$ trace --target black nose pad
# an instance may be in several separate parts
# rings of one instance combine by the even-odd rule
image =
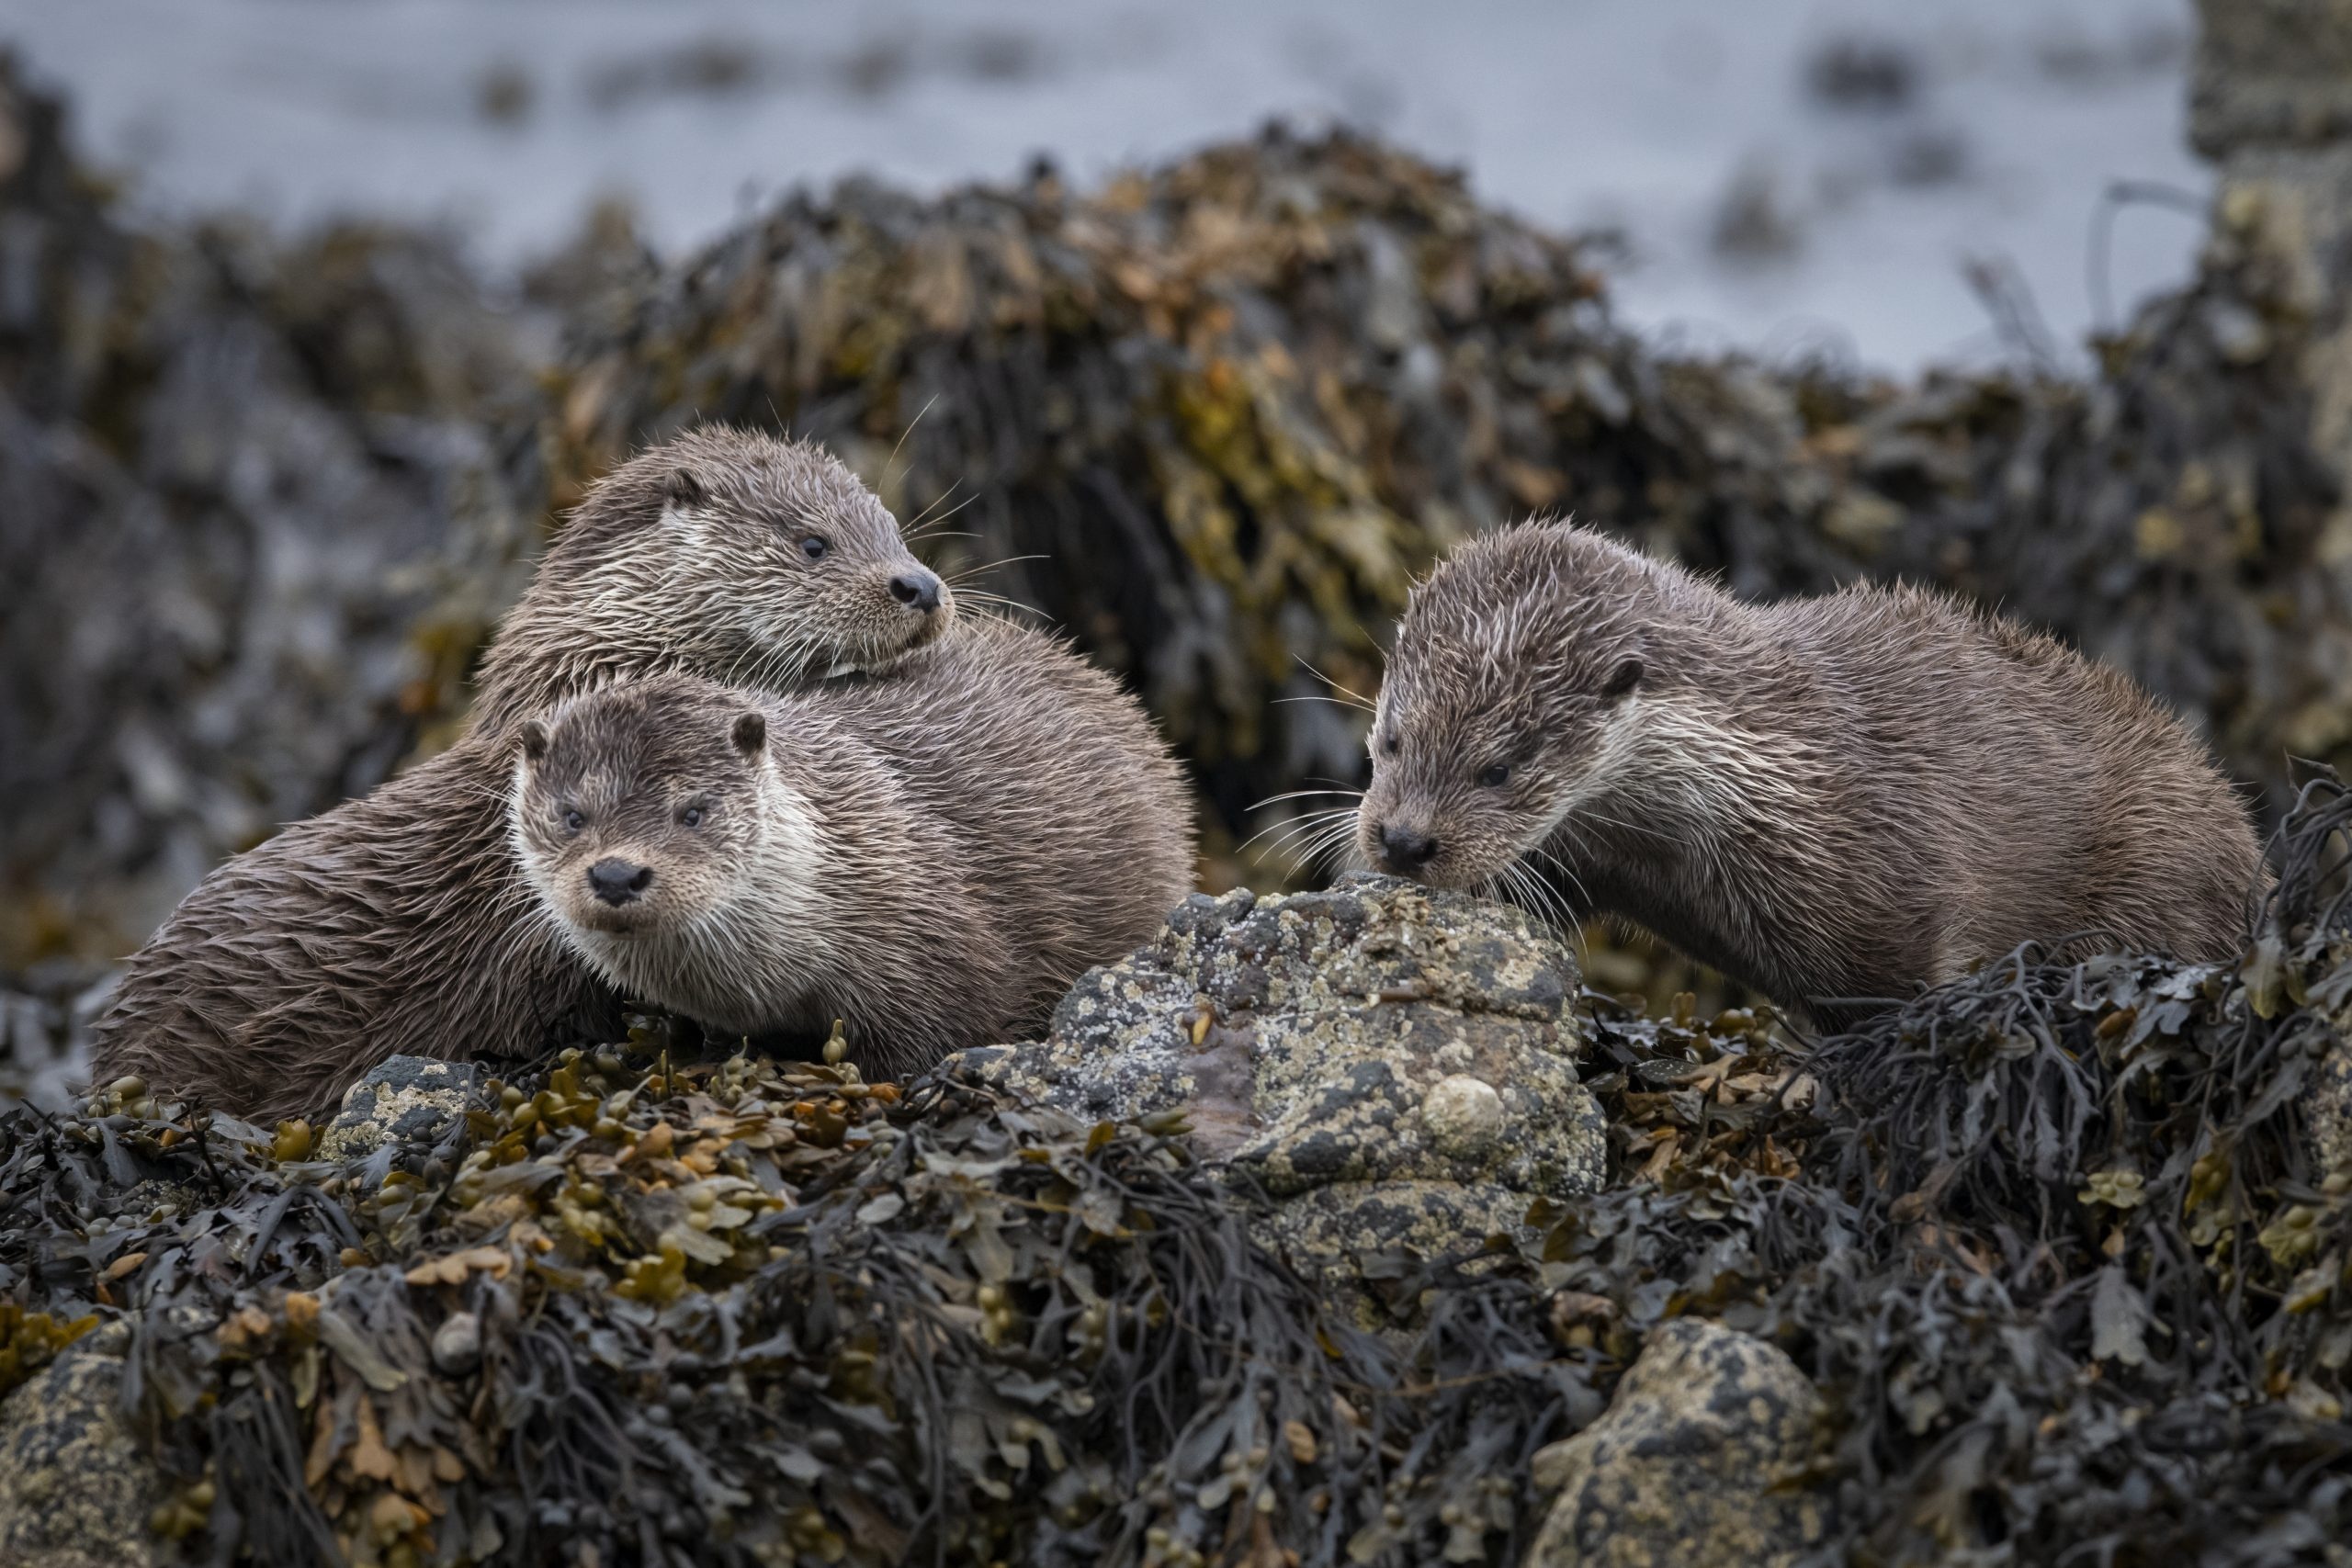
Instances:
[[[894,598],[903,604],[926,614],[936,610],[940,603],[941,584],[937,577],[928,571],[918,570],[895,576],[890,580],[889,589]]]
[[[1419,870],[1438,852],[1438,840],[1430,835],[1408,829],[1388,824],[1381,829],[1380,839],[1385,859],[1396,870],[1408,873]]]
[[[608,857],[594,863],[586,874],[594,896],[606,904],[618,907],[636,900],[653,879],[653,870],[616,857]]]

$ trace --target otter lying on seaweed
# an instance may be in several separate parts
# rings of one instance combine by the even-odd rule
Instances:
[[[737,1034],[822,1033],[831,1020],[844,1020],[852,1055],[870,1071],[910,1075],[957,1047],[1024,1037],[1083,970],[1144,942],[1191,886],[1190,813],[1177,772],[1143,712],[1111,682],[1041,635],[1000,622],[972,621],[889,677],[767,700],[687,676],[668,676],[605,687],[520,730],[513,812],[515,852],[544,907],[573,947],[616,987]]]
[[[686,434],[639,456],[595,484],[557,539],[490,649],[476,726],[453,750],[217,867],[133,958],[93,1034],[98,1080],[130,1074],[248,1116],[285,1117],[331,1105],[368,1066],[398,1052],[449,1058],[527,1053],[609,1014],[614,999],[538,918],[508,853],[504,803],[515,722],[619,675],[680,667],[780,690],[843,666],[876,670],[940,637],[956,615],[949,591],[907,550],[894,518],[849,470],[819,447],[718,428]]]
[[[1562,522],[1504,529],[1456,550],[1411,596],[1374,714],[1371,785],[1358,810],[1358,847],[1375,867],[1452,887],[1517,889],[1579,914],[1621,916],[1783,1003],[1834,1022],[2036,939],[2224,961],[2240,951],[2264,871],[2243,803],[2182,725],[2126,678],[2039,634],[1918,589],[1858,586],[1830,596],[1752,606],[1683,570]]]

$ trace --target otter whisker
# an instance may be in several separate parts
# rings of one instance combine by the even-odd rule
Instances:
[[[953,587],[982,573],[997,570],[1006,566],[1029,561],[1050,559],[1051,556],[1042,553],[1033,553],[1002,558],[970,568],[944,580]]]
[[[1282,835],[1271,848],[1278,852],[1283,840],[1301,834],[1322,835],[1335,826],[1334,818],[1344,818],[1351,819],[1346,825],[1351,829],[1354,810],[1351,807],[1282,819],[1255,834],[1237,847],[1237,853],[1247,850],[1260,840],[1272,834]]]
[[[904,526],[904,535],[910,540],[948,536],[938,532],[938,525],[953,519],[956,513],[981,498],[977,491],[941,513],[926,526],[924,520],[960,487],[962,481],[958,479],[914,520]]]
[[[1035,606],[1003,594],[982,592],[967,588],[957,591],[958,600],[980,604],[993,604],[1022,611],[1043,619],[1050,619],[1046,613]]]
[[[1369,713],[1374,711],[1364,705],[1344,698],[1320,694],[1309,694],[1272,699],[1276,704],[1308,703],[1320,703]]]
[[[1279,855],[1289,856],[1304,851],[1300,847],[1306,843],[1318,842],[1330,836],[1334,824],[1312,819],[1289,821],[1264,831],[1278,835],[1257,858],[1262,860]],[[1237,852],[1246,852],[1261,834],[1238,847]]]
[[[1294,655],[1295,659],[1305,668],[1334,691],[1368,711],[1373,711],[1374,705],[1373,700],[1341,684],[1325,673],[1301,655]]]
[[[1568,881],[1580,903],[1587,908],[1594,907],[1594,900],[1581,880],[1570,867],[1543,845],[1538,845],[1532,852],[1546,862]]]
[[[884,466],[884,478],[887,482],[889,469],[910,436],[938,400],[941,394],[934,393],[902,431]]]
[[[1248,808],[1253,812],[1268,806],[1294,799],[1314,796],[1329,796],[1339,795],[1360,800],[1364,796],[1365,791],[1341,787],[1342,788],[1298,790],[1286,792],[1257,801]]]

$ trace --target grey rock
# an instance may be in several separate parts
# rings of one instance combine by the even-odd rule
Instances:
[[[2308,1095],[2309,1120],[2321,1171],[2352,1174],[2352,1045],[2339,1037],[2323,1056]]]
[[[1792,1563],[1830,1539],[1834,1527],[1831,1495],[1802,1485],[1805,1472],[1826,1454],[1825,1406],[1811,1383],[1786,1356],[1770,1345],[1707,1321],[1679,1318],[1655,1329],[1606,1413],[1584,1431],[1535,1455],[1536,1484],[1559,1494],[1528,1557],[1524,1568],[1770,1568]]]
[[[368,1156],[389,1146],[416,1151],[430,1150],[454,1125],[476,1097],[479,1074],[476,1066],[400,1055],[379,1065],[347,1092],[340,1111],[321,1139],[319,1156],[324,1159],[345,1161]]]
[[[431,1343],[431,1352],[435,1367],[447,1375],[462,1376],[474,1371],[481,1362],[481,1325],[478,1314],[461,1311],[451,1314],[435,1332]]]
[[[127,1332],[118,1324],[79,1341],[0,1403],[0,1562],[14,1568],[136,1568],[167,1560],[163,1542],[149,1531],[149,1517],[170,1495],[168,1483],[130,1434],[118,1404]]]
[[[980,1078],[1089,1119],[1117,1120],[1182,1111],[1203,1157],[1277,1201],[1264,1233],[1338,1291],[1362,1254],[1408,1248],[1424,1255],[1475,1247],[1486,1235],[1517,1226],[1533,1198],[1568,1199],[1598,1190],[1606,1167],[1601,1115],[1576,1072],[1577,968],[1566,946],[1521,910],[1393,878],[1354,874],[1327,891],[1261,898],[1245,891],[1193,898],[1172,915],[1160,939],[1120,964],[1090,971],[1063,1000],[1043,1043],[963,1053],[956,1066]]]

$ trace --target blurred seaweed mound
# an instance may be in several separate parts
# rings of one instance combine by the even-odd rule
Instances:
[[[442,243],[431,237],[352,225],[287,245],[231,221],[184,229],[135,222],[64,147],[62,110],[0,60],[0,571],[9,589],[0,643],[0,969],[51,957],[111,955],[133,946],[211,864],[294,819],[372,785],[458,704],[467,658],[516,590],[541,514],[531,444],[499,433],[528,424],[532,387],[523,336]]]

